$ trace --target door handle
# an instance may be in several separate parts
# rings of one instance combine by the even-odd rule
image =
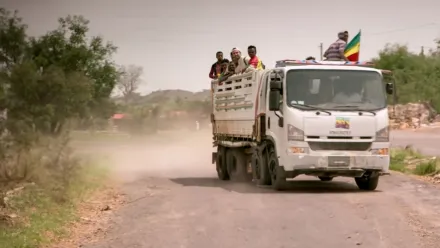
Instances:
[[[268,117],[268,119],[267,128],[270,129],[270,117]]]

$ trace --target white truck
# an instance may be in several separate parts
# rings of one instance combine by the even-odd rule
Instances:
[[[229,180],[252,179],[260,185],[270,185],[276,190],[284,189],[286,180],[301,175],[315,176],[324,181],[329,181],[338,176],[353,177],[360,190],[375,190],[378,184],[379,176],[388,173],[390,160],[389,153],[389,123],[387,105],[387,94],[393,94],[394,82],[385,82],[384,76],[387,71],[376,69],[369,63],[357,62],[285,60],[277,62],[274,69],[261,70],[233,76],[224,82],[212,81],[212,91],[213,111],[211,117],[214,145],[218,150],[211,155],[220,180]]]

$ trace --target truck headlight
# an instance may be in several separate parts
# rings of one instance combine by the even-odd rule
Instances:
[[[304,139],[304,132],[301,130],[289,124],[287,125],[288,133],[288,141],[303,141]]]
[[[375,141],[378,142],[389,142],[389,126],[386,127],[376,132],[376,136]]]

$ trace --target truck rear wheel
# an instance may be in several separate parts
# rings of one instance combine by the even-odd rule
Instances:
[[[230,179],[236,181],[247,181],[249,180],[251,176],[247,174],[247,162],[246,155],[241,149],[235,148],[231,148],[233,149],[228,149],[226,153],[226,157],[227,169]]]
[[[272,188],[279,191],[285,189],[286,181],[286,179],[285,174],[283,170],[284,169],[279,166],[279,162],[274,149],[273,148],[269,148],[268,153],[269,151],[268,158],[268,163],[267,163],[270,173],[271,178]]]
[[[216,164],[216,169],[218,177],[221,180],[229,180],[229,175],[227,170],[226,157],[226,153],[227,149],[225,147],[219,146],[218,147],[217,151]]]
[[[253,154],[252,155],[252,162],[251,160],[252,166],[253,176],[255,180],[256,180],[258,185],[270,185],[271,183],[271,178],[269,169],[267,164],[267,160],[265,154],[261,154],[260,150],[255,150]]]
[[[357,178],[355,178],[355,181],[357,185],[360,190],[370,191],[374,191],[377,188],[379,180],[379,176],[378,175],[372,176],[368,175],[370,176],[365,176]]]

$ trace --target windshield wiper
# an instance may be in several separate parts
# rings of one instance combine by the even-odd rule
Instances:
[[[341,105],[334,107],[337,108],[354,108],[353,110],[364,112],[370,113],[374,115],[375,117],[376,113],[374,111],[368,110],[364,110],[359,108],[359,106],[353,105]]]
[[[317,107],[311,105],[299,104],[290,104],[293,106],[297,106],[304,107],[308,108],[312,110],[315,110],[326,113],[329,115],[331,115],[331,112],[327,111]]]

